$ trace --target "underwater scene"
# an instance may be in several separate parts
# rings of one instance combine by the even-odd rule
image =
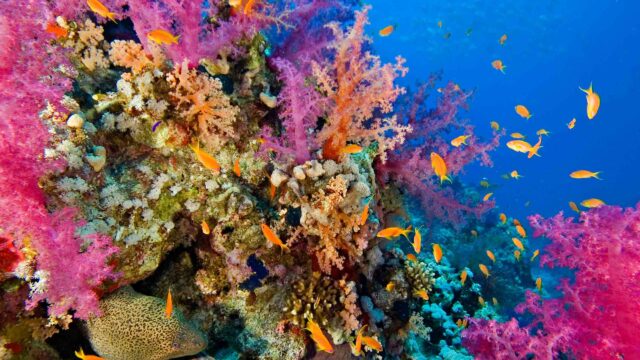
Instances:
[[[640,119],[636,108],[640,94],[640,3],[629,0],[514,0],[506,1],[456,0],[0,0],[0,359],[164,360],[249,359],[527,359],[640,359],[640,235]]]

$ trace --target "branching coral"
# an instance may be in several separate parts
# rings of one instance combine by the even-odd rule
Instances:
[[[328,324],[339,312],[342,305],[340,300],[341,296],[341,291],[337,281],[318,272],[314,272],[309,279],[301,279],[294,282],[289,297],[283,310],[287,319],[294,324],[302,327],[306,326],[308,320],[312,320],[324,326],[330,325]]]
[[[333,53],[333,59],[324,63],[312,62],[313,74],[320,90],[331,102],[327,117],[327,122],[318,135],[318,141],[323,142],[323,156],[328,159],[338,159],[343,148],[351,141],[367,146],[376,141],[382,163],[386,160],[386,152],[402,144],[407,133],[411,131],[411,127],[399,124],[396,117],[380,118],[376,113],[387,114],[393,110],[392,104],[399,95],[404,93],[404,89],[394,85],[395,78],[406,75],[407,69],[403,67],[404,59],[398,57],[396,64],[381,65],[380,59],[365,49],[366,44],[371,41],[364,34],[364,27],[367,23],[367,13],[370,8],[366,7],[361,11],[356,13],[355,25],[345,33],[336,22],[327,25],[333,32],[335,40],[329,46]]]
[[[404,270],[408,281],[411,286],[413,293],[415,293],[424,290],[428,294],[430,293],[435,282],[435,278],[433,272],[426,263],[419,261],[414,262],[406,259],[404,266]]]

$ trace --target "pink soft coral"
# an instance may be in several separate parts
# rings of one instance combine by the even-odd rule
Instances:
[[[640,226],[640,204],[635,208],[624,209],[617,207],[605,206],[582,213],[577,222],[572,218],[564,218],[562,213],[546,220],[537,214],[529,218],[535,236],[545,236],[553,242],[545,248],[546,254],[541,257],[541,264],[550,267],[566,267],[575,270],[575,283],[563,280],[560,287],[564,295],[559,299],[542,300],[530,291],[527,295],[526,302],[517,307],[517,312],[533,314],[533,321],[523,328],[530,336],[524,336],[522,330],[513,327],[514,320],[508,323],[476,322],[464,333],[464,343],[471,352],[479,357],[488,349],[494,349],[505,341],[497,341],[491,334],[494,328],[509,336],[508,344],[524,349],[542,359],[554,357],[559,351],[572,353],[578,358],[601,359],[631,358],[640,351],[640,344],[634,331],[640,327]],[[510,358],[506,355],[492,358]]]
[[[407,70],[403,65],[405,60],[398,56],[396,63],[382,65],[379,58],[365,49],[370,40],[364,33],[369,7],[365,7],[362,11],[356,13],[355,23],[347,32],[343,31],[336,22],[327,25],[333,32],[335,40],[328,46],[333,52],[331,61],[320,63],[312,62],[312,69],[319,88],[330,100],[327,122],[318,135],[318,141],[323,142],[323,157],[337,160],[348,141],[354,141],[366,146],[375,141],[382,161],[386,160],[386,152],[393,149],[404,141],[405,134],[411,131],[411,127],[398,124],[395,117],[383,118],[375,117],[375,113],[388,114],[393,110],[392,104],[405,89],[394,84],[397,77],[406,75]]]

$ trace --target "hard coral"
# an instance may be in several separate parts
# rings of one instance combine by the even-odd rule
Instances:
[[[341,291],[338,282],[329,277],[317,272],[312,272],[310,279],[300,279],[294,282],[290,293],[286,303],[282,310],[285,314],[285,317],[293,324],[298,326],[305,327],[308,320],[312,320],[326,327],[339,313],[342,306],[341,301]]]
[[[367,146],[373,142],[377,142],[377,152],[383,163],[386,159],[386,152],[402,144],[407,133],[411,131],[411,127],[399,124],[394,116],[387,118],[375,117],[376,113],[387,114],[393,110],[392,104],[405,89],[394,85],[395,78],[406,75],[407,69],[403,67],[404,59],[398,56],[396,64],[381,65],[379,58],[364,49],[369,40],[364,34],[364,27],[367,23],[368,6],[361,11],[357,12],[354,26],[345,33],[336,22],[326,25],[333,31],[334,40],[329,46],[334,59],[322,63],[312,62],[313,74],[320,90],[330,101],[326,124],[318,135],[318,141],[323,142],[323,158],[336,160],[340,157],[342,149],[351,141]]]
[[[424,290],[428,294],[430,293],[435,282],[435,277],[433,272],[427,264],[421,261],[414,262],[409,260],[405,260],[404,265],[404,271],[408,281],[411,286],[413,293]]]

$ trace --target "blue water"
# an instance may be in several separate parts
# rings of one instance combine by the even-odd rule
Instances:
[[[399,2],[375,0],[370,15],[369,35],[374,39],[374,46],[385,61],[391,61],[397,54],[406,57],[410,73],[401,83],[411,86],[438,70],[443,70],[443,79],[455,81],[463,88],[476,90],[469,112],[463,113],[476,127],[476,134],[486,137],[490,135],[489,121],[496,120],[509,132],[524,133],[532,144],[537,140],[536,131],[543,127],[553,134],[543,138],[541,157],[529,159],[506,148],[507,137],[503,138],[500,148],[491,154],[496,165],[492,168],[470,167],[462,177],[467,183],[477,185],[483,176],[497,187],[494,195],[499,208],[511,216],[522,218],[535,212],[547,216],[568,208],[568,201],[578,202],[591,197],[600,198],[608,204],[631,206],[640,201],[640,117],[638,113],[640,93],[640,1],[581,0],[541,1],[519,0],[492,2],[473,0],[456,1],[414,0]],[[587,120],[585,96],[577,87],[587,88],[591,81],[601,98],[601,107],[595,119]],[[570,179],[569,173],[579,169],[602,171],[603,181]],[[534,116],[529,120],[522,119],[513,111],[516,104],[525,104]],[[379,29],[390,24],[398,24],[392,36],[381,38],[376,34]],[[500,58],[507,67],[505,76],[492,68],[490,62]],[[503,180],[500,175],[516,170],[525,177],[518,180]],[[578,120],[575,129],[569,130],[566,125],[574,117]],[[505,45],[501,47],[498,40],[504,32],[509,36]],[[443,23],[442,30],[436,25],[440,19]],[[450,39],[443,39],[447,32],[451,33]]]

